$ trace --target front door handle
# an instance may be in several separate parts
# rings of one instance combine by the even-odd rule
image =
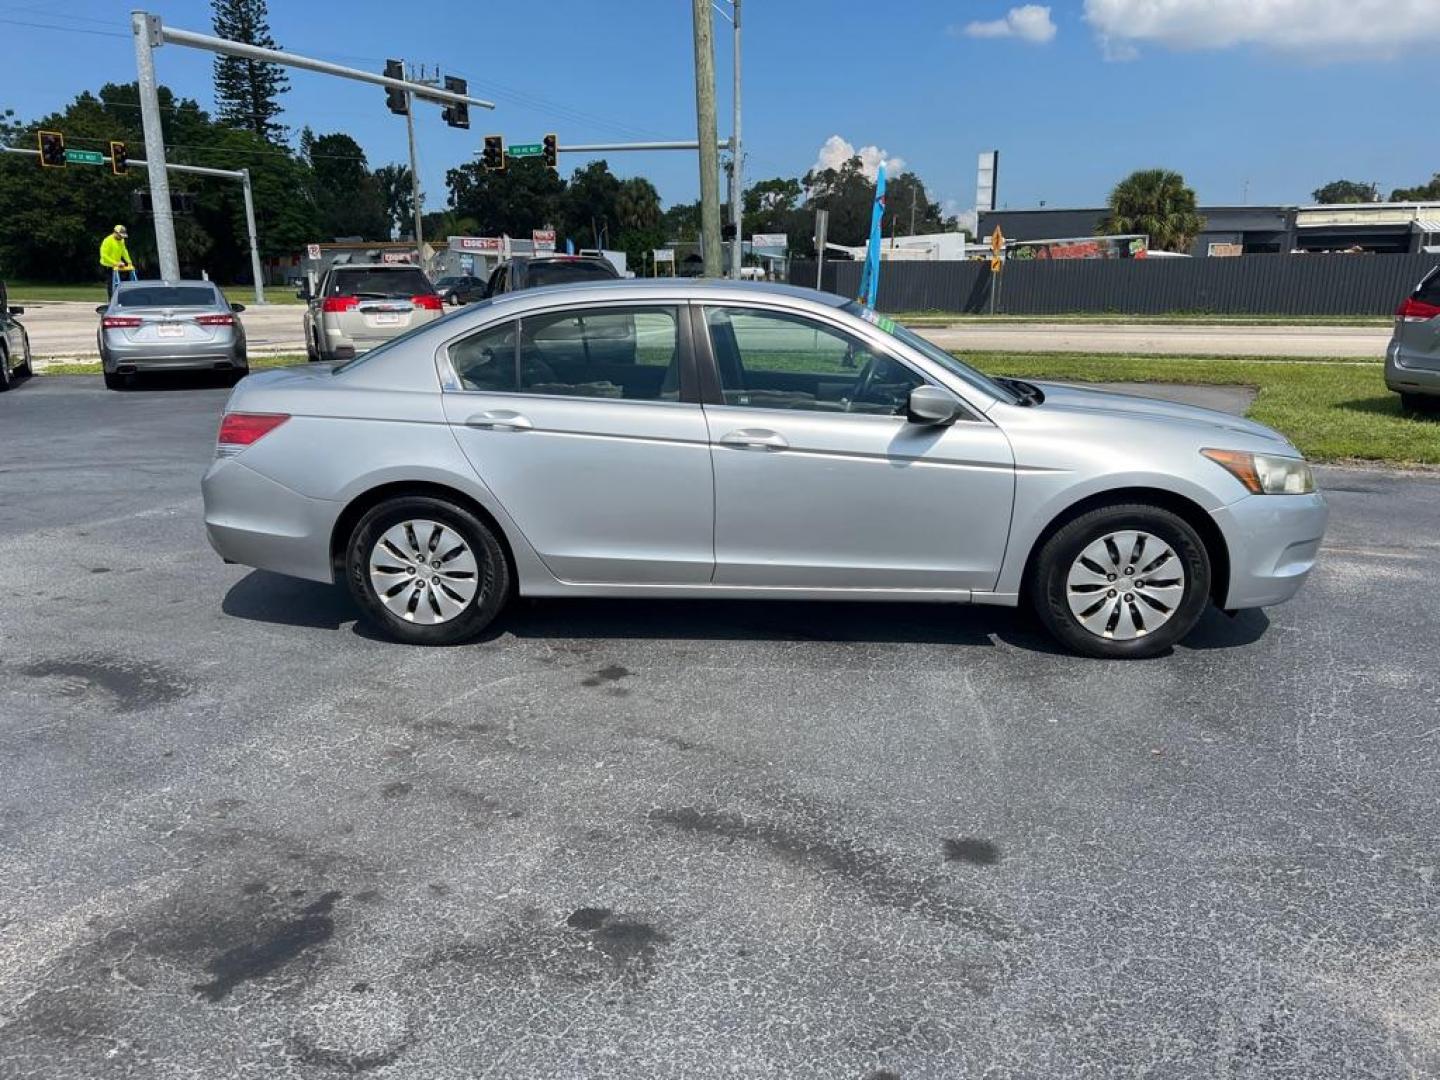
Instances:
[[[787,449],[789,444],[780,434],[768,429],[738,429],[721,437],[719,443],[724,446],[748,450],[777,451]]]
[[[534,425],[527,417],[510,410],[492,410],[473,415],[465,421],[466,426],[499,431],[525,431],[532,430]]]

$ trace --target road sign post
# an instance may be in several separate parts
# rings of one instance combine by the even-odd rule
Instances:
[[[1005,245],[1005,240],[1001,227],[997,225],[990,236],[989,245],[992,255],[990,262],[991,275],[990,284],[990,314],[994,315],[996,311],[997,299],[1003,267],[1003,253]]]

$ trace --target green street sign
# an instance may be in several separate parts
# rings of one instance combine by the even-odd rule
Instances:
[[[66,149],[65,158],[68,163],[77,164],[102,165],[106,163],[108,159],[103,153],[94,151]]]
[[[507,147],[507,156],[512,157],[526,157],[541,156],[543,153],[543,145],[538,144],[514,144]]]

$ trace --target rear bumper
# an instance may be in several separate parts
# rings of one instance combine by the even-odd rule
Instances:
[[[107,373],[138,371],[181,370],[241,369],[249,366],[244,345],[233,341],[209,343],[203,346],[190,346],[179,349],[169,349],[162,345],[118,345],[102,340],[100,352],[103,370]]]
[[[1289,600],[1300,588],[1312,568],[1319,551],[1328,518],[1328,508],[1321,494],[1307,495],[1251,495],[1212,513],[1226,541],[1230,564],[1229,586],[1222,606],[1228,610],[1266,606]]]
[[[1395,392],[1440,395],[1440,369],[1423,368],[1406,365],[1400,343],[1392,340],[1386,351],[1385,372],[1385,381],[1388,388]]]
[[[334,581],[329,549],[331,533],[341,508],[338,503],[306,497],[252,470],[235,458],[216,459],[201,482],[208,542],[222,558],[237,563],[328,584]]]

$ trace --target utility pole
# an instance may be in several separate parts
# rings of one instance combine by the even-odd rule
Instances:
[[[417,264],[423,267],[422,204],[422,194],[419,175],[414,126],[414,114],[415,94],[411,91],[406,91],[406,114],[409,157],[412,185],[413,224]],[[426,85],[438,85],[438,80],[425,80],[423,65],[418,77],[411,71],[407,76],[410,82]]]
[[[177,281],[180,277],[176,239],[171,203],[152,49],[162,43],[159,19],[136,10],[131,17],[135,46],[140,103],[153,215],[160,278],[165,281]]]
[[[719,277],[721,273],[721,240],[714,60],[711,9],[712,0],[692,0],[696,91],[698,154],[699,158],[702,232],[701,237],[703,276]]]
[[[733,18],[733,121],[731,141],[732,164],[731,169],[731,222],[736,233],[732,248],[731,277],[740,280],[743,257],[742,204],[743,200],[743,159],[741,139],[741,8],[742,0],[732,0]]]

